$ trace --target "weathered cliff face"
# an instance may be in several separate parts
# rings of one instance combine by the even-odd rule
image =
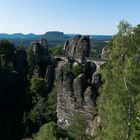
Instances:
[[[86,69],[90,69],[88,68],[92,69],[88,71],[91,73],[89,75],[85,74],[87,73],[87,70],[85,70],[85,65],[83,67],[83,72],[78,75],[77,77],[73,74],[72,70],[67,67],[69,66],[68,62],[62,61],[60,61],[56,69],[56,78],[57,98],[57,111],[58,125],[63,125],[61,126],[69,125],[71,121],[72,116],[77,113],[82,113],[85,117],[88,123],[89,128],[88,126],[87,131],[90,132],[91,132],[94,124],[94,112],[96,105],[96,99],[98,96],[98,89],[101,85],[101,79],[100,74],[96,73],[93,73],[97,70],[91,67],[93,67],[91,63],[87,63],[88,67],[86,67]],[[75,61],[74,63],[71,65],[75,65]],[[91,75],[91,77],[88,76]]]
[[[53,58],[51,58],[48,50],[48,43],[46,39],[44,38],[39,41],[37,41],[31,42],[29,50],[30,51],[32,55],[31,54],[34,64],[34,65],[32,69],[33,73],[32,72],[30,78],[35,77],[44,78],[47,82],[47,88],[49,92],[52,88],[54,83],[55,77],[55,70],[56,60]]]
[[[69,56],[67,57],[80,57],[80,58],[84,57],[88,57],[90,52],[90,41],[89,36],[83,36],[79,35],[75,37],[66,41],[64,45],[64,49],[65,53]]]
[[[29,47],[33,50],[34,54],[35,66],[34,72],[34,76],[41,77],[43,77],[44,79],[47,67],[49,64],[50,63],[48,49],[48,43],[46,39],[44,38],[39,41],[37,41],[31,42]]]
[[[48,57],[48,45],[47,40],[43,38],[44,39],[42,39],[39,41],[35,41],[30,43],[30,47],[33,49],[35,58],[35,64],[39,66],[42,65],[43,60],[45,64],[46,61],[47,63]]]

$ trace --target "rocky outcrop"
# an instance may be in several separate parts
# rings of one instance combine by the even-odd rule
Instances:
[[[78,113],[82,113],[86,119],[88,123],[88,126],[87,131],[90,133],[92,130],[94,124],[94,117],[95,119],[94,111],[96,108],[96,100],[98,96],[98,89],[101,84],[101,81],[100,74],[96,73],[94,73],[95,71],[94,65],[90,63],[86,64],[89,66],[86,69],[92,69],[90,72],[91,78],[89,81],[89,75],[86,75],[87,71],[88,70],[85,70],[85,65],[83,65],[83,72],[81,73],[77,76],[75,76],[72,70],[73,70],[73,68],[68,66],[75,66],[80,65],[75,62],[72,63],[74,64],[68,64],[70,63],[64,61],[60,61],[56,69],[56,79],[57,99],[57,111],[58,125],[59,125],[63,126],[68,125],[71,123],[71,119],[74,114]]]
[[[73,95],[72,84],[74,79],[74,75],[70,72],[66,70],[66,67],[67,63],[63,61],[61,61],[58,65],[56,69],[56,86],[58,95],[57,98],[57,111],[58,123],[59,125],[68,124],[70,121],[71,112],[73,111],[71,111],[73,108],[73,104],[71,104],[71,98]]]
[[[93,115],[96,105],[95,107],[96,101],[96,94],[94,94],[94,90],[93,87],[89,86],[88,86],[84,94],[84,107],[83,105],[84,111],[84,115],[88,123],[88,126],[87,131],[91,133],[91,132],[93,128],[94,119],[94,115]]]
[[[44,38],[39,41],[37,41],[31,42],[30,46],[29,46],[33,53],[33,58],[35,62],[35,65],[33,69],[33,75],[32,73],[31,78],[32,76],[34,77],[38,77],[46,79],[47,83],[47,87],[49,92],[53,86],[55,78],[55,67],[56,63],[54,59],[50,57],[50,55],[48,51],[48,44],[47,39]]]
[[[104,47],[102,50],[101,58],[104,60],[107,60],[108,56],[110,51],[108,47]]]
[[[73,85],[73,89],[74,101],[75,101],[74,105],[75,105],[74,109],[77,110],[78,108],[78,110],[83,108],[83,102],[84,96],[84,92],[86,88],[86,82],[85,81],[86,79],[84,74],[80,74],[79,76],[74,79]]]
[[[46,73],[45,74],[45,78],[47,81],[48,85],[48,89],[51,89],[53,85],[55,77],[55,65],[53,61],[51,61],[51,64],[47,66]]]
[[[48,47],[47,40],[44,38],[39,41],[35,41],[30,43],[30,47],[33,49],[35,58],[35,64],[39,66],[42,65],[43,60],[45,64],[46,61],[47,63],[48,57]]]
[[[36,76],[43,77],[44,79],[47,67],[49,64],[50,63],[48,49],[48,43],[46,39],[44,38],[39,41],[37,41],[31,42],[29,47],[33,50],[34,54],[35,66],[33,74],[34,72],[34,76]]]
[[[90,41],[89,36],[83,36],[79,35],[75,37],[66,41],[64,45],[64,50],[68,57],[78,57],[82,58],[84,57],[88,57],[90,52]]]

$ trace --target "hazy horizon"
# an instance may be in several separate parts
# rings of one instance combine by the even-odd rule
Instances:
[[[43,34],[48,31],[61,31],[67,34],[77,34],[98,35],[114,35],[117,31],[117,23],[122,19],[126,19],[133,27],[140,23],[139,10],[140,0],[118,0],[114,1],[110,0],[79,0],[81,1],[75,0],[41,0],[37,1],[33,0],[0,0],[1,4],[0,3],[0,8],[2,12],[0,14],[1,19],[0,20],[0,33],[9,33],[7,34],[20,33],[26,34],[30,33],[39,34]]]
[[[105,36],[103,35],[107,36],[105,35],[109,36],[113,36],[115,34],[88,34],[74,33],[66,33],[62,31],[47,31],[43,33],[38,33],[40,34],[36,33],[31,33],[33,32],[25,33],[20,32],[6,33],[7,32],[3,33],[5,32],[0,32],[0,34],[6,34],[10,35],[15,34],[21,34],[28,35],[29,34],[42,35],[48,32],[63,32],[66,36],[67,34],[70,35],[77,35],[75,34],[80,35],[98,35],[96,36],[100,35],[98,36],[102,35]]]

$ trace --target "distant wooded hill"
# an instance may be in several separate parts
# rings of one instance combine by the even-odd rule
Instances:
[[[10,34],[1,33],[0,35],[0,39],[7,39],[11,41],[15,44],[18,45],[22,45],[26,48],[28,47],[30,42],[32,41],[39,40],[41,38],[47,38],[50,47],[61,46],[63,46],[64,43],[67,39],[75,36],[79,34],[64,34],[63,32],[55,31],[49,31],[51,32],[47,32],[44,34],[39,35],[31,33],[27,34],[18,33]],[[112,39],[112,36],[110,35],[90,35],[90,39],[93,41],[108,41]]]
[[[106,41],[108,41],[112,39],[112,35],[89,35],[90,39],[93,40]],[[68,37],[73,37],[79,34],[64,34]]]
[[[63,32],[51,31],[53,32],[47,32],[44,34],[39,35],[31,33],[27,34],[17,33],[11,34],[1,33],[0,35],[0,39],[8,39],[6,38],[11,39],[16,39],[14,38],[23,39],[38,39],[44,37],[48,39],[49,40],[61,40],[65,39],[65,36]]]
[[[27,47],[31,41],[39,40],[41,38],[47,38],[48,42],[49,40],[50,46],[51,46],[55,44],[56,46],[56,44],[58,45],[64,43],[67,37],[65,36],[63,32],[60,32],[54,31],[52,32],[47,32],[44,34],[40,35],[32,34],[33,33],[27,34],[18,33],[12,34],[3,34],[5,33],[0,34],[0,39],[7,39],[11,41],[15,44],[17,45],[21,44],[25,47]]]

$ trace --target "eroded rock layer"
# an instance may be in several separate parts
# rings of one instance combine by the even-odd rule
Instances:
[[[75,66],[76,62],[70,63],[64,61],[60,61],[56,69],[56,78],[57,98],[57,111],[58,125],[62,126],[69,125],[71,122],[71,118],[76,114],[82,113],[86,119],[89,127],[86,129],[90,132],[91,132],[94,124],[95,113],[96,105],[96,99],[98,96],[98,89],[101,85],[102,83],[100,74],[96,73],[95,70],[92,70],[93,64],[88,62],[86,62],[86,64],[78,64],[79,69],[81,65],[82,69],[80,73],[76,76],[74,72],[76,66],[76,70],[78,71],[77,65]],[[87,74],[88,68],[89,70],[88,76]],[[88,64],[88,67],[84,67],[87,66]]]
[[[89,36],[83,36],[79,35],[75,37],[66,41],[64,45],[64,49],[66,54],[67,54],[68,57],[80,57],[80,58],[84,57],[88,57],[90,52],[90,41]]]

